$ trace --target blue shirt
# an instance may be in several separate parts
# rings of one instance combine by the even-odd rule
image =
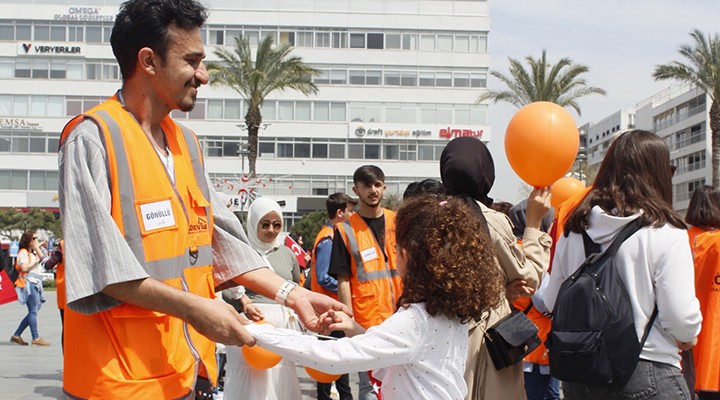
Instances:
[[[333,292],[337,292],[337,280],[328,274],[332,250],[333,239],[330,235],[320,241],[315,248],[316,261],[315,268],[316,279],[322,287]]]

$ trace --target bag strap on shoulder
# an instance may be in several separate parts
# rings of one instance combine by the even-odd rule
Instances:
[[[658,311],[657,304],[655,304],[654,310],[646,327],[643,334],[640,344],[640,348],[643,348],[646,341],[649,335],[651,329],[658,314]]]
[[[599,256],[604,255],[614,256],[617,252],[622,243],[644,226],[647,225],[639,217],[627,225],[621,230],[608,248],[603,253],[601,250],[600,245],[594,242],[587,234],[585,230],[582,233],[586,257],[589,257],[594,254]]]

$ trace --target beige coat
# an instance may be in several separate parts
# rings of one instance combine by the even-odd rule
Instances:
[[[500,305],[487,313],[487,317],[479,322],[470,322],[469,327],[469,339],[465,378],[468,388],[467,400],[506,400],[526,399],[522,363],[499,371],[495,369],[484,342],[484,330],[506,315],[510,313],[510,305],[504,298]],[[506,284],[518,279],[526,280],[529,286],[537,289],[550,261],[550,248],[552,241],[549,235],[533,228],[525,228],[522,245],[518,244],[509,219],[506,215],[488,208],[480,204],[489,227],[491,239],[495,245],[496,257]]]

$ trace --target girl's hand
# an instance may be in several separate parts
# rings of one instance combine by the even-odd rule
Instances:
[[[526,212],[526,227],[540,229],[543,218],[551,208],[551,194],[549,186],[542,188],[537,188],[532,191],[529,197]]]
[[[244,295],[241,300],[243,306],[244,314],[250,321],[256,322],[264,319],[264,315],[259,307],[250,300],[248,296]]]
[[[692,350],[692,349],[697,343],[697,337],[695,337],[692,341],[688,342],[681,342],[676,340],[677,345],[680,350],[687,351]]]
[[[354,320],[342,311],[335,311],[331,310],[327,312],[326,321],[328,318],[330,322],[327,328],[331,331],[341,330],[345,332],[346,336],[351,337],[365,332],[365,329],[354,321]]]

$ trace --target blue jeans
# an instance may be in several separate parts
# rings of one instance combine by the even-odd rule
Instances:
[[[691,399],[690,394],[680,369],[669,364],[640,360],[630,380],[624,387],[604,386],[593,386],[582,384],[563,382],[564,400],[574,400],[610,399],[617,400],[674,400]]]
[[[33,339],[38,339],[39,335],[37,325],[37,315],[41,305],[41,295],[36,285],[28,281],[26,283],[29,289],[29,292],[26,304],[28,309],[28,313],[21,322],[14,334],[14,336],[20,336],[29,325]]]
[[[532,372],[524,372],[525,389],[528,400],[559,400],[559,380],[549,375],[544,375],[540,373],[540,365],[534,363]]]

